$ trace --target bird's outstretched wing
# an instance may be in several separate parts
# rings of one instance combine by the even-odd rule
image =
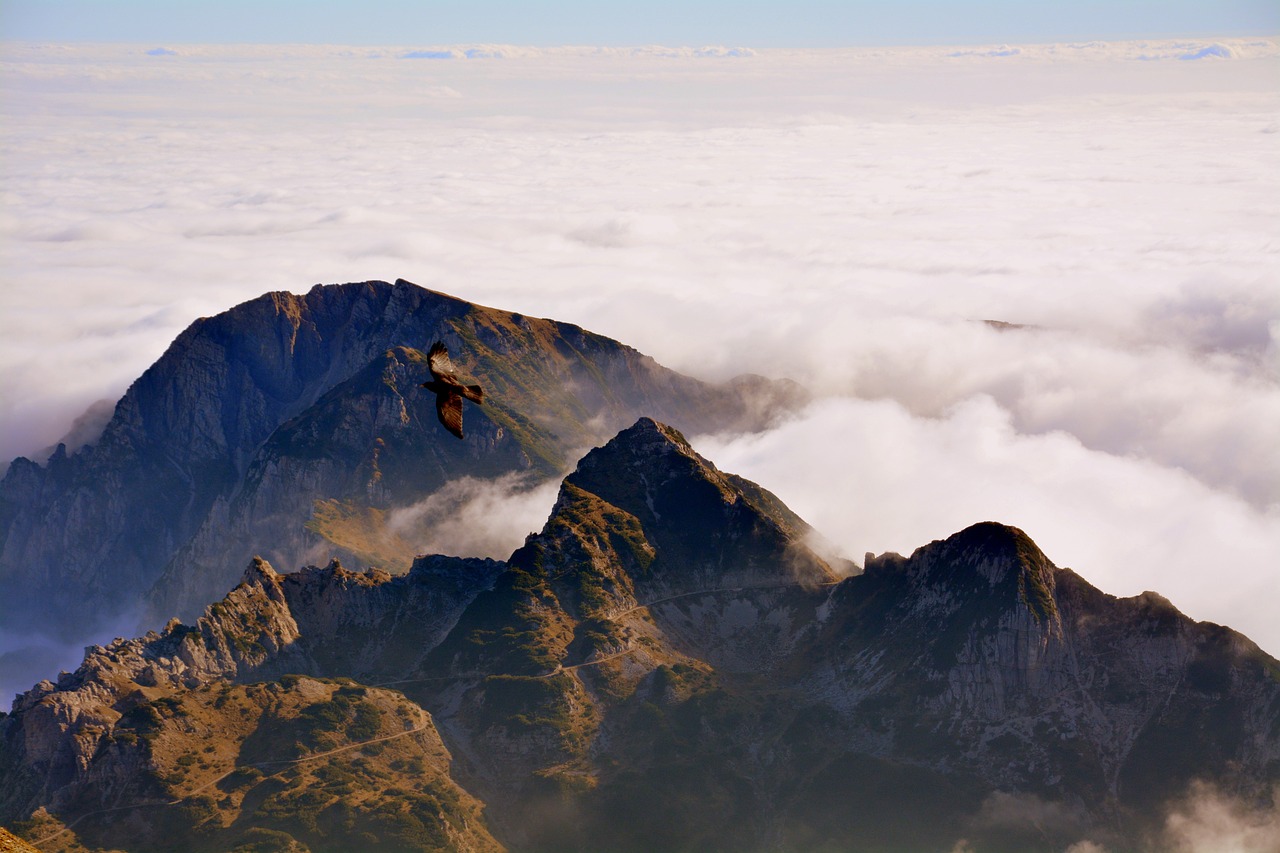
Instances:
[[[483,403],[483,392],[479,385],[462,385],[457,378],[456,371],[444,342],[438,341],[433,344],[428,352],[428,366],[433,378],[432,382],[423,383],[422,387],[430,388],[436,395],[436,407],[439,420],[446,429],[460,439],[463,438],[462,418],[463,414],[463,396],[476,403]]]
[[[463,431],[462,420],[463,410],[462,397],[456,393],[444,391],[436,393],[436,406],[439,419],[446,429],[460,439],[463,438]]]
[[[433,344],[428,353],[428,367],[433,377],[437,380],[456,384],[456,371],[448,353],[447,349],[443,342],[438,341]]]

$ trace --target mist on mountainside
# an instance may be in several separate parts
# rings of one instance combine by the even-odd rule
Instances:
[[[768,488],[713,465],[673,427],[644,417],[583,457],[561,482],[551,516],[505,561],[421,556],[404,575],[330,565],[281,574],[264,560],[253,560],[236,587],[192,622],[88,651],[83,667],[25,693],[0,723],[0,817],[37,842],[61,835],[85,846],[140,851],[184,845],[228,850],[270,840],[276,847],[559,850],[670,849],[706,842],[739,850],[866,848],[1006,851],[1201,850],[1208,838],[1261,850],[1273,838],[1280,664],[1236,631],[1187,618],[1157,593],[1118,599],[1054,563],[1023,530],[988,520],[902,555],[869,555],[861,572],[849,575],[808,546],[813,529]]]
[[[1240,627],[1274,651],[1280,643],[1268,604],[1280,594],[1270,555],[1280,549],[1273,436],[1280,424],[1276,226],[1276,40],[1251,38],[813,51],[439,46],[440,60],[407,58],[431,46],[362,50],[308,46],[11,46],[0,130],[7,147],[5,253],[12,279],[0,295],[0,460],[45,452],[96,399],[116,400],[190,322],[271,290],[303,292],[315,283],[403,277],[482,303],[579,324],[706,381],[752,372],[799,381],[820,397],[769,438],[701,445],[801,504],[812,487],[802,473],[820,464],[823,495],[804,508],[825,535],[857,554],[907,549],[979,518],[1004,518],[1031,531],[1065,563],[1125,595],[1158,588],[1190,614]],[[848,436],[876,448],[858,456]],[[69,444],[93,437],[88,421]]]

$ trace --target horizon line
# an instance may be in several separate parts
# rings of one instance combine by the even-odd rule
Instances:
[[[497,47],[543,50],[558,49],[596,49],[631,50],[656,48],[693,50],[717,48],[732,50],[749,50],[830,51],[869,48],[924,48],[1006,46],[1045,46],[1091,44],[1120,44],[1140,42],[1164,42],[1184,39],[1211,40],[1280,40],[1280,30],[1264,32],[1233,33],[1215,32],[1183,32],[1142,35],[1047,38],[971,40],[962,41],[872,42],[831,45],[772,44],[766,45],[723,41],[606,43],[578,42],[524,42],[489,40],[465,40],[434,42],[395,42],[275,40],[217,40],[209,41],[164,39],[128,40],[10,38],[0,35],[0,46],[94,46],[147,47],[179,46],[200,47],[324,47],[347,48],[432,48]]]

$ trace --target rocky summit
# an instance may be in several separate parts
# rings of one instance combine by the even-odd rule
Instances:
[[[191,325],[126,392],[98,441],[70,455],[61,446],[44,465],[22,458],[12,461],[0,485],[0,622],[13,631],[34,629],[73,641],[129,616],[156,625],[175,614],[190,618],[227,590],[254,554],[286,566],[301,565],[316,549],[337,554],[350,566],[408,570],[414,550],[385,529],[385,513],[429,496],[451,480],[524,473],[530,482],[560,477],[578,455],[646,413],[695,431],[759,428],[804,394],[797,385],[748,377],[717,387],[677,374],[627,346],[568,324],[478,306],[404,281],[315,286],[308,294],[271,293]],[[459,442],[437,423],[434,396],[417,387],[429,376],[424,352],[438,339],[448,345],[458,369],[488,390],[487,402],[467,413],[467,440]]]
[[[404,576],[331,564],[281,575],[264,560],[251,561],[239,585],[190,625],[174,621],[161,632],[90,649],[78,671],[35,685],[0,722],[0,822],[44,850],[109,850],[924,851],[1158,850],[1170,805],[1209,785],[1240,802],[1272,810],[1280,774],[1280,665],[1235,631],[1188,619],[1154,593],[1118,600],[1051,562],[1021,530],[984,522],[904,556],[872,556],[863,567],[827,561],[808,546],[809,527],[769,492],[702,459],[675,428],[644,417],[584,457],[564,480],[548,521],[504,562],[422,556]]]

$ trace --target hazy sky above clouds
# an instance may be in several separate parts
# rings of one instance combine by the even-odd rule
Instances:
[[[1022,44],[998,41],[915,49],[735,50],[744,39],[682,39],[689,47],[536,48],[396,39],[400,47],[204,46],[159,37],[131,45],[5,43],[0,51],[0,456],[32,453],[58,439],[93,401],[115,399],[188,323],[270,290],[306,291],[315,283],[402,278],[480,303],[573,322],[627,342],[673,368],[714,380],[749,371],[794,378],[819,392],[818,402],[768,434],[698,438],[694,444],[716,463],[773,490],[848,555],[910,549],[988,518],[1020,526],[1054,559],[1114,595],[1157,589],[1192,617],[1227,623],[1280,654],[1274,603],[1280,593],[1280,350],[1280,47],[1265,37]],[[516,545],[537,509],[510,506]],[[504,497],[476,489],[476,507],[501,516]],[[7,33],[29,4],[5,4]]]
[[[730,44],[757,47],[839,47],[877,45],[963,44],[976,42],[1268,35],[1280,30],[1280,9],[1273,0],[898,0],[653,0],[642,3],[602,2],[595,0],[220,0],[6,0],[0,7],[0,35],[7,39],[37,41],[257,43],[398,44],[413,41],[441,44],[476,42],[553,46],[569,44],[614,46]]]

